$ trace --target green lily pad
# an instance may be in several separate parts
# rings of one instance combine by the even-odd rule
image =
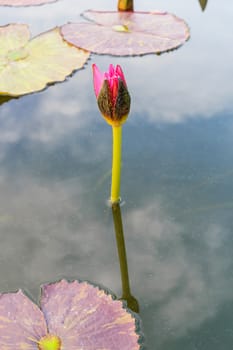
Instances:
[[[54,2],[58,0],[0,0],[0,6],[31,6],[44,4]]]
[[[6,95],[17,96],[30,93],[44,89],[47,84],[64,81],[67,76],[77,69],[83,67],[88,58],[90,53],[70,45],[61,37],[59,29],[55,28],[36,37],[30,40],[30,33],[27,25],[23,24],[10,24],[0,28],[0,95]]]
[[[189,30],[187,24],[181,19],[172,14],[165,12],[121,12],[117,11],[111,12],[106,12],[89,10],[82,15],[91,22],[83,23],[69,23],[62,26],[61,31],[64,39],[76,46],[98,54],[107,54],[119,56],[138,55],[142,55],[152,53],[162,53],[177,48],[185,42],[189,37]]]

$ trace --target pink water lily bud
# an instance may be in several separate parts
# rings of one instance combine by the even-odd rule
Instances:
[[[95,64],[92,65],[93,73],[94,89],[100,111],[104,118],[110,125],[115,126],[119,126],[123,124],[126,120],[128,116],[130,109],[130,96],[127,87],[126,81],[122,69],[118,64],[115,68],[111,63],[107,72],[102,73]]]

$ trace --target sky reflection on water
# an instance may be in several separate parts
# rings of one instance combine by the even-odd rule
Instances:
[[[42,92],[5,103],[0,108],[0,185],[1,291],[25,289],[36,298],[39,284],[64,277],[86,279],[104,285],[120,296],[121,287],[111,212],[105,203],[109,193],[111,162],[111,130],[100,117],[92,88],[91,64],[95,62],[104,69],[111,63],[123,65],[132,99],[132,111],[123,131],[122,197],[127,202],[122,208],[122,213],[132,291],[139,301],[149,349],[158,349],[219,350],[224,342],[224,350],[232,349],[232,269],[232,226],[233,191],[232,172],[233,147],[232,97],[233,85],[229,72],[232,62],[232,52],[229,48],[233,5],[209,1],[206,11],[202,13],[197,1],[192,5],[185,2],[157,1],[156,8],[173,12],[187,21],[191,29],[191,39],[179,50],[159,56],[150,55],[142,58],[113,58],[93,55],[87,66],[64,83],[53,86]],[[113,8],[107,1],[85,2],[85,7],[71,0],[70,6],[64,6],[64,1],[37,8],[17,9],[1,8],[4,21],[31,21],[33,34],[75,18],[73,7],[77,6],[77,14],[88,8]],[[135,3],[137,9],[154,9],[154,3],[143,4]]]

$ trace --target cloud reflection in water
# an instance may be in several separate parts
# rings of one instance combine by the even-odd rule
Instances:
[[[35,179],[25,177],[25,180],[9,184],[8,179],[1,177],[1,215],[0,219],[1,235],[1,256],[0,273],[4,277],[1,281],[1,289],[14,289],[20,287],[28,289],[33,293],[37,291],[38,283],[54,280],[65,276],[69,278],[85,278],[106,285],[120,296],[120,280],[111,216],[106,208],[107,213],[100,215],[95,204],[90,201],[88,208],[83,206],[86,194],[83,180],[38,183]],[[232,268],[231,253],[227,254],[225,245],[229,238],[230,232],[221,225],[203,225],[203,230],[193,241],[203,248],[200,249],[189,243],[189,232],[185,231],[185,226],[172,220],[162,208],[161,204],[156,200],[140,208],[128,210],[124,218],[129,264],[129,269],[134,291],[136,292],[143,309],[144,302],[156,306],[156,312],[147,310],[149,318],[154,322],[154,329],[161,342],[168,336],[160,327],[163,323],[179,337],[191,330],[199,327],[210,318],[215,317],[221,305],[232,299],[232,280],[227,277]]]
[[[188,243],[189,235],[184,226],[173,221],[167,214],[163,212],[159,204],[156,200],[144,208],[138,208],[127,215],[126,224],[126,232],[130,233],[131,246],[129,252],[129,260],[139,280],[144,276],[143,281],[136,286],[140,291],[139,295],[144,295],[146,300],[157,305],[157,311],[154,316],[156,334],[160,334],[161,329],[157,329],[159,323],[166,322],[167,327],[173,330],[174,334],[179,337],[191,329],[198,327],[207,320],[215,316],[222,304],[232,299],[232,280],[226,277],[232,268],[232,260],[230,252],[226,254],[225,244],[230,238],[230,231],[219,225],[209,225],[202,227],[203,231],[194,240],[201,248],[195,248],[195,245]]]

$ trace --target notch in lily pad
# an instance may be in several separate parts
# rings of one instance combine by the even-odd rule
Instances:
[[[0,294],[0,349],[14,350],[19,349],[57,350],[68,349],[84,349],[88,350],[105,349],[117,350],[122,349],[127,350],[137,350],[141,349],[142,336],[138,334],[140,321],[138,317],[130,311],[126,309],[121,301],[114,300],[111,294],[107,294],[104,290],[86,282],[72,281],[61,280],[61,281],[49,284],[43,285],[41,290],[40,307],[33,303],[22,291]]]
[[[153,53],[159,54],[165,52],[175,49],[184,44],[190,35],[189,29],[185,21],[168,12],[147,12],[125,11],[101,11],[87,10],[82,15],[90,22],[68,23],[61,27],[61,33],[66,41],[74,45],[97,54],[105,54],[119,56],[126,56],[143,55]]]
[[[29,27],[25,24],[10,24],[0,28],[0,95],[18,96],[42,90],[49,84],[63,81],[74,71],[83,67],[89,57],[90,53],[84,50],[73,46],[64,41],[60,33],[59,28],[55,28],[30,39],[30,34]]]

